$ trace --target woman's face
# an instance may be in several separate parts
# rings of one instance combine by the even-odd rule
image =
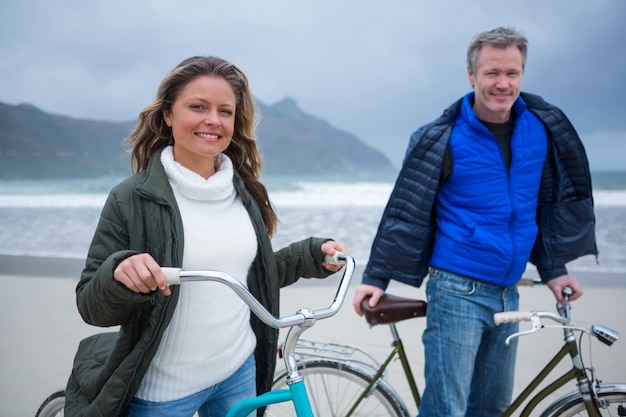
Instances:
[[[224,78],[209,76],[199,76],[188,83],[176,98],[171,108],[163,111],[163,116],[166,123],[172,130],[174,141],[173,155],[175,160],[187,168],[206,178],[215,173],[215,157],[224,151],[230,144],[234,131],[236,104],[236,99],[231,86]]]

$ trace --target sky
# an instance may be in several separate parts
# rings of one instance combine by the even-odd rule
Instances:
[[[30,0],[0,2],[0,102],[14,105],[26,102],[50,113],[77,118],[112,121],[135,120],[139,112],[153,101],[160,80],[183,59],[196,55],[216,55],[235,63],[248,75],[254,97],[269,106],[287,97],[293,98],[301,110],[352,134],[385,154],[399,168],[410,134],[422,125],[438,117],[447,106],[470,91],[466,66],[466,47],[474,34],[500,26],[511,26],[523,32],[529,40],[529,51],[522,89],[540,95],[563,110],[576,127],[586,147],[592,171],[626,170],[626,0],[437,0],[390,0],[386,2],[366,0],[104,0]]]

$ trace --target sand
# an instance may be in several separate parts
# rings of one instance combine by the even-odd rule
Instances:
[[[107,330],[93,327],[83,323],[76,310],[74,292],[83,261],[65,259],[0,256],[0,309],[3,318],[0,344],[0,417],[33,416],[42,401],[53,391],[64,388],[71,369],[73,357],[79,341],[88,335]],[[604,324],[626,335],[626,323],[623,306],[626,295],[626,277],[622,274],[577,274],[585,290],[584,296],[572,305],[572,322],[586,326],[596,323]],[[380,360],[386,356],[391,340],[389,329],[385,325],[370,329],[365,321],[354,313],[351,304],[352,294],[350,290],[343,308],[337,316],[319,323],[305,333],[304,337],[359,345]],[[518,353],[516,393],[520,391],[545,364],[562,344],[562,331],[557,329],[545,329],[537,333],[521,337]],[[282,314],[292,314],[300,307],[319,308],[328,306],[334,297],[336,276],[324,281],[304,280],[281,291]],[[595,372],[606,382],[626,381],[626,341],[622,340],[608,347],[592,339]],[[420,390],[425,386],[422,376],[423,358],[420,336],[424,328],[424,319],[416,319],[401,323],[399,327]],[[543,310],[554,311],[554,298],[545,286],[520,287],[521,310]],[[398,365],[394,364],[387,379],[405,399],[413,413],[407,386],[403,384]],[[424,298],[424,290],[393,283],[387,292],[407,297]],[[575,386],[571,382],[564,391],[574,390]],[[360,267],[354,282],[360,282]],[[521,324],[522,329],[527,329],[529,324]],[[585,342],[585,351],[589,350],[589,343]]]

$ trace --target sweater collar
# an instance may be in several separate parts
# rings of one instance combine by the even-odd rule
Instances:
[[[226,199],[232,196],[235,191],[233,184],[233,166],[229,157],[225,154],[221,154],[216,157],[216,172],[209,178],[205,179],[194,171],[190,170],[174,160],[173,155],[173,147],[169,146],[163,149],[160,159],[172,188],[183,196],[190,199],[200,201],[217,201]]]

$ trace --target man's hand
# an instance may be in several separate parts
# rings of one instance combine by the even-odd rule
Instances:
[[[555,296],[555,297],[560,304],[564,301],[562,291],[565,287],[569,287],[573,290],[573,294],[569,298],[570,301],[574,301],[584,294],[582,288],[575,277],[570,275],[563,275],[556,278],[550,280],[546,283]]]
[[[356,312],[359,316],[363,316],[363,312],[361,308],[361,304],[362,300],[368,296],[371,296],[369,303],[369,307],[374,307],[378,302],[384,293],[384,291],[377,287],[369,285],[362,284],[357,286],[355,290],[355,295],[353,301],[353,306]]]

